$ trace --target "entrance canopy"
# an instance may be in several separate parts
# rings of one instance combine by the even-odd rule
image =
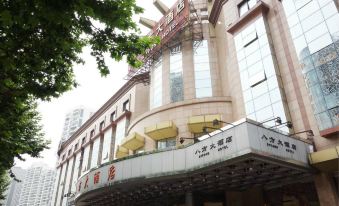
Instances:
[[[76,201],[77,205],[106,205],[115,204],[130,205],[141,204],[157,198],[175,196],[190,191],[238,190],[243,190],[254,186],[273,187],[305,180],[312,174],[308,162],[308,156],[310,144],[301,140],[289,137],[276,131],[260,126],[255,122],[248,119],[235,122],[235,126],[228,126],[214,132],[212,136],[200,142],[176,149],[163,151],[159,151],[132,156],[109,163],[92,170],[80,177],[77,183]]]

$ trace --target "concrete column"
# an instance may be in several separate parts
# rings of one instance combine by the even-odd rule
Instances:
[[[324,173],[320,173],[315,175],[314,176],[314,180],[316,188],[318,195],[319,202],[321,206],[335,206],[339,205],[339,202],[338,197],[336,193],[333,181],[328,174]]]
[[[187,192],[185,195],[185,206],[194,206],[193,195],[191,192]]]

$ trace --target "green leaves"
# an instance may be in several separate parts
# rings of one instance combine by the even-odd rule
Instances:
[[[79,56],[84,46],[89,46],[93,49],[91,54],[96,58],[98,69],[102,76],[109,75],[109,69],[105,62],[104,54],[109,53],[112,58],[119,61],[126,57],[128,63],[135,67],[140,67],[143,63],[137,58],[155,44],[159,43],[159,39],[152,37],[139,37],[137,25],[132,19],[133,14],[142,12],[142,8],[136,6],[135,0],[62,0],[54,1],[36,0],[32,1],[12,0],[2,0],[0,4],[0,129],[0,173],[8,169],[13,165],[14,157],[22,158],[23,153],[33,156],[38,156],[41,151],[47,147],[48,143],[43,138],[39,124],[39,116],[36,110],[36,100],[48,100],[53,97],[58,97],[63,93],[71,89],[77,85],[74,75],[72,65],[84,62]]]

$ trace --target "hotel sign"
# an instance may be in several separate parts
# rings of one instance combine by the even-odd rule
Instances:
[[[149,35],[154,36],[159,36],[161,39],[161,43],[164,44],[173,37],[173,36],[182,24],[188,19],[189,15],[189,4],[188,0],[178,0],[175,5],[170,8],[169,12],[163,16],[160,20],[154,27]]]
[[[309,169],[308,158],[309,148],[310,144],[290,137],[272,130],[259,126],[249,120],[237,122],[236,126],[229,128],[220,128],[225,131],[213,135],[209,138],[184,148],[158,152],[133,157],[102,166],[92,170],[80,177],[76,185],[76,198],[89,191],[104,187],[121,183],[132,179],[137,180],[178,174],[199,169],[223,162],[227,163],[228,160],[235,160],[244,155],[249,156],[254,155],[270,162],[277,160],[276,164],[286,165],[290,168],[296,167],[300,170],[303,167],[305,171]]]

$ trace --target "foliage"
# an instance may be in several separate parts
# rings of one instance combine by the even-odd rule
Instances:
[[[2,200],[6,198],[4,194],[4,190],[5,192],[8,187],[10,182],[9,179],[9,178],[5,170],[4,170],[0,172],[0,200]],[[0,204],[1,206],[1,201]]]
[[[52,1],[38,0],[1,0],[0,5],[0,131],[0,173],[14,165],[14,157],[22,158],[21,154],[28,154],[36,158],[42,150],[47,147],[47,142],[43,138],[39,124],[39,116],[36,110],[36,100],[49,100],[54,97],[58,97],[64,92],[69,90],[77,85],[74,76],[72,66],[76,63],[84,63],[79,56],[84,46],[90,46],[92,50],[91,54],[95,57],[99,71],[104,76],[110,73],[104,59],[104,54],[108,53],[113,59],[120,61],[124,56],[132,67],[141,67],[141,62],[136,58],[159,41],[159,38],[139,37],[137,27],[132,18],[133,14],[142,12],[142,8],[136,6],[135,0],[59,0]]]

